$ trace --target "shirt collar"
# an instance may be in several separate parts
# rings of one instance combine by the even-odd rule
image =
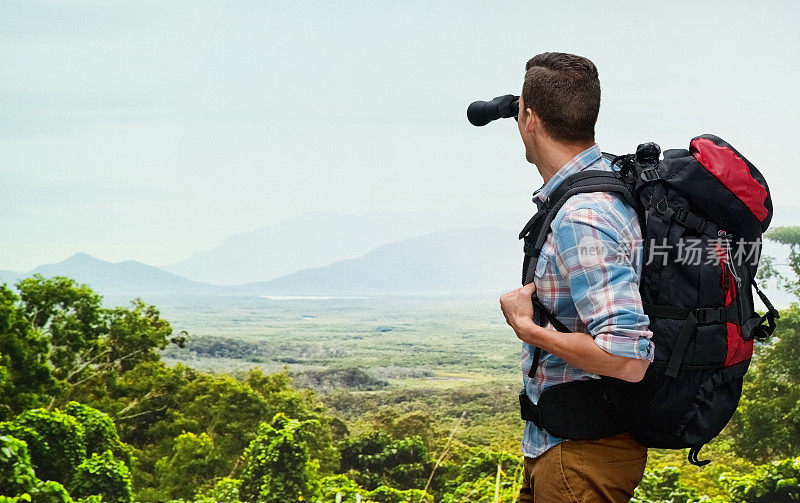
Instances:
[[[545,184],[533,193],[533,200],[538,206],[546,200],[564,179],[573,174],[587,168],[602,158],[602,153],[598,145],[594,144],[574,157],[558,170],[554,176]]]

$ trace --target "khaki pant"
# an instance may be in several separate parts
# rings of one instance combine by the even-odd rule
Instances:
[[[538,457],[524,459],[524,469],[523,482],[518,502],[523,503],[563,503],[628,502],[632,496],[643,475],[647,457],[647,449],[625,432],[624,434],[598,440],[568,440],[560,442]]]

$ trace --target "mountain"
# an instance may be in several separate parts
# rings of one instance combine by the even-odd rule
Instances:
[[[390,240],[394,234],[412,233],[411,223],[417,222],[416,232],[426,227],[419,219],[427,219],[430,226],[439,225],[454,217],[443,212],[434,218],[432,213],[406,214],[387,214],[351,217],[336,215],[306,215],[269,228],[262,233],[249,233],[229,238],[227,244],[206,257],[231,265],[237,260],[224,261],[223,251],[244,252],[246,243],[263,245],[260,253],[273,257],[255,272],[249,271],[245,260],[241,258],[236,275],[246,279],[239,285],[219,286],[188,279],[174,273],[134,261],[115,263],[100,260],[83,253],[76,254],[60,263],[45,265],[23,274],[0,270],[0,282],[14,283],[17,278],[39,273],[46,276],[64,275],[90,285],[102,294],[132,296],[159,294],[187,295],[201,293],[240,295],[347,295],[502,292],[518,285],[522,255],[515,230],[491,225],[444,229],[377,245],[352,258],[334,260],[337,255],[355,254],[372,240]],[[777,258],[776,267],[789,274],[787,262],[788,247],[767,241],[762,252]],[[795,223],[796,207],[776,209],[775,226]],[[795,299],[771,285],[766,291],[776,306],[785,307]],[[273,272],[291,268],[291,273],[266,281],[252,282],[253,278],[266,273],[265,264],[271,266]],[[468,219],[474,221],[498,219],[498,215],[474,214]],[[521,219],[508,215],[502,219],[511,226]],[[259,239],[270,237],[277,239],[271,245]],[[308,267],[316,262],[326,262],[316,267]]]
[[[442,231],[381,246],[359,258],[340,261],[327,266],[302,270],[270,281],[253,283],[235,287],[235,291],[242,294],[282,295],[358,295],[452,293],[501,293],[519,285],[522,251],[514,231],[491,226],[470,229],[460,228]],[[785,262],[789,248],[767,240],[764,245],[763,253],[777,258],[778,269],[790,274]],[[795,300],[792,296],[778,289],[773,282],[765,291],[776,307],[785,308]]]
[[[125,295],[170,294],[213,293],[219,291],[219,287],[189,280],[155,267],[131,260],[115,263],[100,260],[84,253],[76,253],[62,262],[40,266],[26,273],[19,275],[19,277],[29,277],[38,272],[46,277],[59,275],[70,277],[81,283],[86,283],[99,293],[105,295]]]
[[[521,266],[521,246],[516,238],[516,232],[491,226],[469,229],[463,228],[449,229],[381,246],[359,258],[340,261],[327,266],[303,270],[269,281],[244,285],[236,289],[242,293],[292,295],[410,294],[455,292],[459,293],[502,292],[518,286]]]
[[[347,215],[323,213],[310,213],[252,231],[228,236],[220,246],[196,254],[179,262],[162,267],[166,270],[193,280],[222,285],[232,285],[272,279],[303,269],[328,265],[341,260],[359,257],[382,245],[454,227],[478,227],[488,225],[523,226],[528,217],[487,213],[470,210],[449,210],[400,213],[372,213],[364,215]]]

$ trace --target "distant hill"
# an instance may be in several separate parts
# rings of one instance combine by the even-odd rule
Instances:
[[[327,266],[302,270],[271,281],[249,284],[236,288],[241,292],[261,294],[302,295],[405,294],[457,292],[461,293],[502,292],[517,286],[520,280],[521,246],[514,231],[491,226],[470,229],[461,228],[446,230],[381,246],[359,258],[340,261]]]
[[[365,295],[388,294],[461,293],[502,292],[518,286],[521,272],[522,250],[514,231],[491,226],[474,229],[450,229],[381,246],[359,258],[340,261],[327,266],[302,270],[273,280],[234,287],[235,291],[244,294],[285,295]],[[784,308],[796,300],[792,296],[778,289],[773,284],[765,291],[777,307]],[[778,257],[778,264],[784,264],[789,248],[767,241],[764,245],[764,254]],[[778,265],[779,269],[789,273],[785,265]]]
[[[221,286],[190,280],[159,268],[134,261],[114,263],[101,260],[84,253],[78,253],[59,263],[39,266],[31,271],[19,274],[12,271],[0,271],[0,282],[13,284],[18,278],[40,273],[46,276],[63,275],[89,285],[103,295],[125,296],[214,294],[225,295],[391,295],[445,293],[500,293],[519,285],[522,255],[520,242],[516,238],[516,230],[490,226],[472,228],[452,228],[379,246],[357,258],[342,260],[324,266],[307,268],[267,281],[230,286]],[[787,272],[788,248],[769,241],[764,244],[764,254],[777,257],[777,267]],[[789,305],[795,299],[771,285],[767,292],[774,304],[781,308]]]
[[[219,247],[197,253],[186,259],[162,268],[192,280],[222,285],[232,285],[272,279],[303,269],[328,265],[341,260],[359,257],[382,245],[454,227],[478,227],[488,225],[523,226],[528,216],[501,215],[471,210],[449,210],[400,213],[374,213],[363,215],[347,215],[323,213],[312,213],[292,218],[275,225],[266,226],[254,231],[231,235]]]
[[[76,253],[62,262],[40,266],[18,276],[29,277],[37,273],[49,277],[58,275],[70,277],[81,283],[86,283],[99,293],[106,295],[130,295],[212,293],[220,291],[219,287],[189,280],[153,266],[130,260],[117,263],[103,261],[84,253]]]

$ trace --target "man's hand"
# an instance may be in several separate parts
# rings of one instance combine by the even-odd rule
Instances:
[[[650,361],[618,356],[608,353],[596,345],[591,335],[586,333],[564,333],[540,327],[533,322],[533,314],[532,295],[536,288],[532,283],[504,294],[500,299],[501,308],[508,324],[513,328],[518,338],[524,342],[538,347],[561,358],[571,364],[588,372],[613,377],[636,383],[642,379]]]
[[[522,338],[522,334],[528,332],[531,325],[533,325],[533,312],[532,295],[535,290],[534,282],[527,285],[511,291],[501,296],[500,301],[501,309],[507,322],[515,331],[518,337]]]

